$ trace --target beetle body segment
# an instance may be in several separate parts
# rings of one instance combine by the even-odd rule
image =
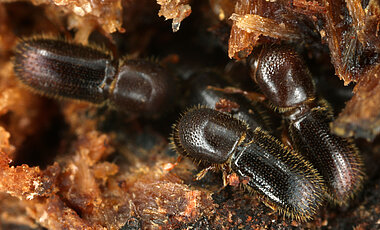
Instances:
[[[283,213],[287,216],[299,220],[308,219],[315,214],[319,206],[324,199],[322,198],[324,189],[321,178],[317,172],[310,163],[303,159],[299,154],[288,149],[272,136],[258,127],[247,136],[249,143],[238,146],[237,150],[231,160],[231,169],[235,172],[242,178],[249,178],[247,185],[248,190],[257,191],[271,202],[275,204],[279,207],[279,211]]]
[[[332,116],[328,115],[328,111],[323,107],[315,107],[312,111],[301,118],[289,123],[289,131],[292,141],[297,149],[317,168],[324,179],[326,183],[328,198],[340,204],[346,202],[354,193],[360,189],[363,180],[362,165],[362,161],[354,144],[351,139],[339,137],[331,133],[328,123],[332,122]]]
[[[251,73],[251,77],[259,86],[262,92],[276,107],[283,108],[294,107],[299,105],[310,99],[315,97],[315,89],[310,72],[305,66],[303,60],[298,56],[296,52],[289,48],[275,46],[261,49],[254,57],[250,59]]]
[[[150,61],[138,59],[139,60],[126,60],[122,62],[114,82],[110,91],[110,95],[109,97],[111,106],[112,106],[120,110],[127,111],[134,113],[140,113],[142,112],[146,114],[153,113],[158,113],[165,109],[169,104],[169,100],[174,94],[174,85],[167,72],[156,63]]]
[[[233,119],[228,115],[211,109],[203,108],[198,109],[192,109],[185,113],[176,126],[174,134],[174,143],[176,148],[179,153],[193,159],[205,161],[212,164],[222,164],[226,162],[244,138],[245,135],[248,128],[245,123],[237,119]]]
[[[113,77],[115,73],[116,67],[112,64],[110,55],[98,49],[77,44],[70,44],[64,41],[48,39],[30,39],[19,43],[16,48],[15,63],[15,72],[19,79],[26,85],[40,93],[50,96],[58,96],[68,98],[88,101],[97,104],[104,102],[106,98],[103,92],[102,84],[106,77]],[[110,73],[113,76],[105,76]]]

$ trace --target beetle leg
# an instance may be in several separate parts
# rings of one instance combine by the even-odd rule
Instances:
[[[281,142],[286,146],[293,150],[294,150],[293,146],[290,139],[289,133],[287,129],[288,128],[283,128],[281,135]]]
[[[196,175],[195,180],[200,180],[206,175],[208,171],[216,169],[215,168],[215,166],[211,165],[213,166],[210,166],[202,170]]]

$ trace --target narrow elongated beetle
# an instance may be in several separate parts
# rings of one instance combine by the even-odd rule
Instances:
[[[55,97],[60,97],[87,101],[96,104],[108,103],[113,108],[129,113],[153,116],[166,108],[169,99],[174,91],[172,80],[164,69],[160,67],[157,63],[145,60],[125,60],[119,61],[113,59],[109,52],[95,46],[94,45],[88,46],[70,43],[65,41],[45,38],[29,38],[21,41],[16,48],[16,53],[14,61],[14,70],[17,76],[23,83],[39,93]]]
[[[214,72],[210,71],[198,71],[191,76],[187,84],[188,96],[187,102],[192,106],[202,105],[214,109],[220,105],[222,100],[226,100],[237,106],[229,110],[237,118],[246,122],[251,129],[255,129],[256,127],[260,127],[265,130],[270,132],[269,128],[270,124],[269,117],[265,113],[265,108],[259,103],[252,103],[243,96],[238,94],[230,94],[208,88],[211,86],[221,88],[227,87],[228,84],[221,76]]]
[[[292,143],[295,147],[319,172],[322,176],[327,186],[327,197],[336,203],[343,204],[360,189],[364,175],[361,157],[351,139],[339,137],[331,133],[329,125],[333,118],[330,106],[323,100],[316,99],[316,90],[310,73],[307,67],[299,57],[296,52],[286,47],[274,46],[272,47],[265,47],[250,58],[249,63],[251,70],[251,77],[258,85],[263,93],[274,107],[281,113],[287,124]]]
[[[316,213],[323,200],[324,186],[321,178],[313,166],[300,155],[286,147],[273,137],[258,127],[253,130],[248,128],[245,122],[235,119],[231,115],[207,108],[195,108],[186,112],[174,127],[172,142],[173,146],[179,154],[186,156],[197,161],[202,161],[216,169],[222,169],[224,173],[235,173],[243,180],[249,180],[245,186],[248,190],[257,192],[269,203],[281,213],[290,218],[302,221],[309,219]]]

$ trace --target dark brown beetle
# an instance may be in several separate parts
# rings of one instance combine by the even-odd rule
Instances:
[[[234,117],[244,121],[248,124],[249,128],[254,129],[258,127],[270,132],[271,123],[269,118],[266,114],[266,109],[259,103],[253,103],[243,96],[239,94],[231,94],[216,90],[210,87],[223,88],[229,85],[225,79],[214,71],[207,70],[209,71],[199,71],[191,75],[186,85],[187,86],[188,94],[187,103],[193,106],[201,105],[221,111],[230,112]],[[226,108],[222,107],[221,102],[224,100],[233,104],[232,108]]]
[[[124,60],[122,61],[114,60],[110,54],[106,51],[93,45],[87,46],[71,43],[65,41],[45,38],[29,38],[21,41],[16,48],[16,53],[14,61],[14,69],[17,76],[23,83],[39,93],[55,97],[60,97],[87,101],[96,104],[108,103],[113,108],[129,113],[154,116],[166,108],[174,90],[172,80],[163,68],[156,63],[145,60]]]
[[[273,46],[263,48],[250,58],[249,62],[251,70],[251,77],[258,85],[263,93],[271,103],[285,118],[292,145],[308,160],[312,163],[322,176],[326,183],[327,189],[327,195],[330,199],[339,204],[343,204],[360,189],[364,175],[361,157],[351,139],[339,137],[331,133],[329,125],[333,118],[330,106],[323,100],[316,99],[316,90],[310,72],[297,53],[288,47]]]
[[[241,179],[249,181],[244,185],[247,190],[260,194],[271,207],[290,218],[302,221],[312,218],[323,201],[324,187],[322,180],[317,171],[299,154],[291,150],[261,128],[249,129],[245,122],[232,117],[231,115],[207,108],[194,108],[185,113],[174,127],[172,142],[173,148],[180,154],[196,161],[201,161],[209,165],[209,169],[223,170],[224,179],[228,173],[236,173]]]

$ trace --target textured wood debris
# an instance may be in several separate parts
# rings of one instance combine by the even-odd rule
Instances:
[[[157,0],[157,3],[161,6],[160,10],[158,14],[160,16],[164,16],[166,20],[171,19],[173,20],[172,24],[172,28],[173,32],[177,32],[179,30],[180,26],[182,20],[189,16],[191,12],[191,8],[189,4],[189,0]]]
[[[380,148],[378,135],[380,131],[380,5],[378,0],[276,0],[219,0],[201,1],[179,0],[105,0],[52,0],[11,1],[0,1],[0,228],[9,229],[215,229],[229,228],[262,229],[348,229],[377,229],[380,225],[380,201],[379,172]],[[364,191],[352,200],[347,207],[341,208],[325,205],[312,222],[302,223],[286,220],[264,204],[258,196],[239,190],[238,182],[230,178],[232,186],[223,187],[222,174],[209,173],[200,181],[194,181],[198,168],[187,159],[175,165],[176,156],[168,147],[168,130],[178,117],[178,108],[168,111],[168,115],[159,120],[130,117],[87,104],[53,100],[32,93],[18,82],[13,72],[12,56],[19,37],[41,34],[53,34],[83,43],[92,42],[114,46],[109,49],[118,50],[120,56],[159,57],[167,61],[166,65],[184,79],[197,69],[207,68],[223,70],[231,58],[244,60],[237,63],[238,73],[245,76],[244,59],[258,46],[279,43],[295,45],[322,76],[343,80],[345,84],[354,84],[353,95],[332,125],[333,130],[340,135],[362,137],[374,141],[356,140],[363,154],[368,176]],[[240,107],[227,101],[220,101],[217,108],[225,112]],[[347,88],[333,86],[325,92],[346,97]],[[172,20],[172,31],[168,29],[166,19]],[[242,87],[250,87],[249,83],[241,83]],[[174,62],[169,57],[176,57]]]
[[[380,31],[380,6],[378,1],[370,1],[368,5],[364,10],[361,6],[360,1],[347,1],[348,13],[342,18],[332,6],[340,1],[333,1],[327,4],[329,6],[326,17],[326,33],[329,38],[326,38],[328,42],[333,63],[335,67],[336,74],[347,84],[351,82],[358,82],[354,90],[355,96],[348,102],[346,107],[333,124],[333,129],[338,134],[345,136],[353,136],[366,138],[372,140],[380,131],[380,104],[378,103],[380,96],[380,81],[379,77],[380,71],[379,49],[380,41],[379,35]],[[346,22],[351,15],[352,21],[351,25]],[[341,6],[346,3],[342,2],[337,7]]]

